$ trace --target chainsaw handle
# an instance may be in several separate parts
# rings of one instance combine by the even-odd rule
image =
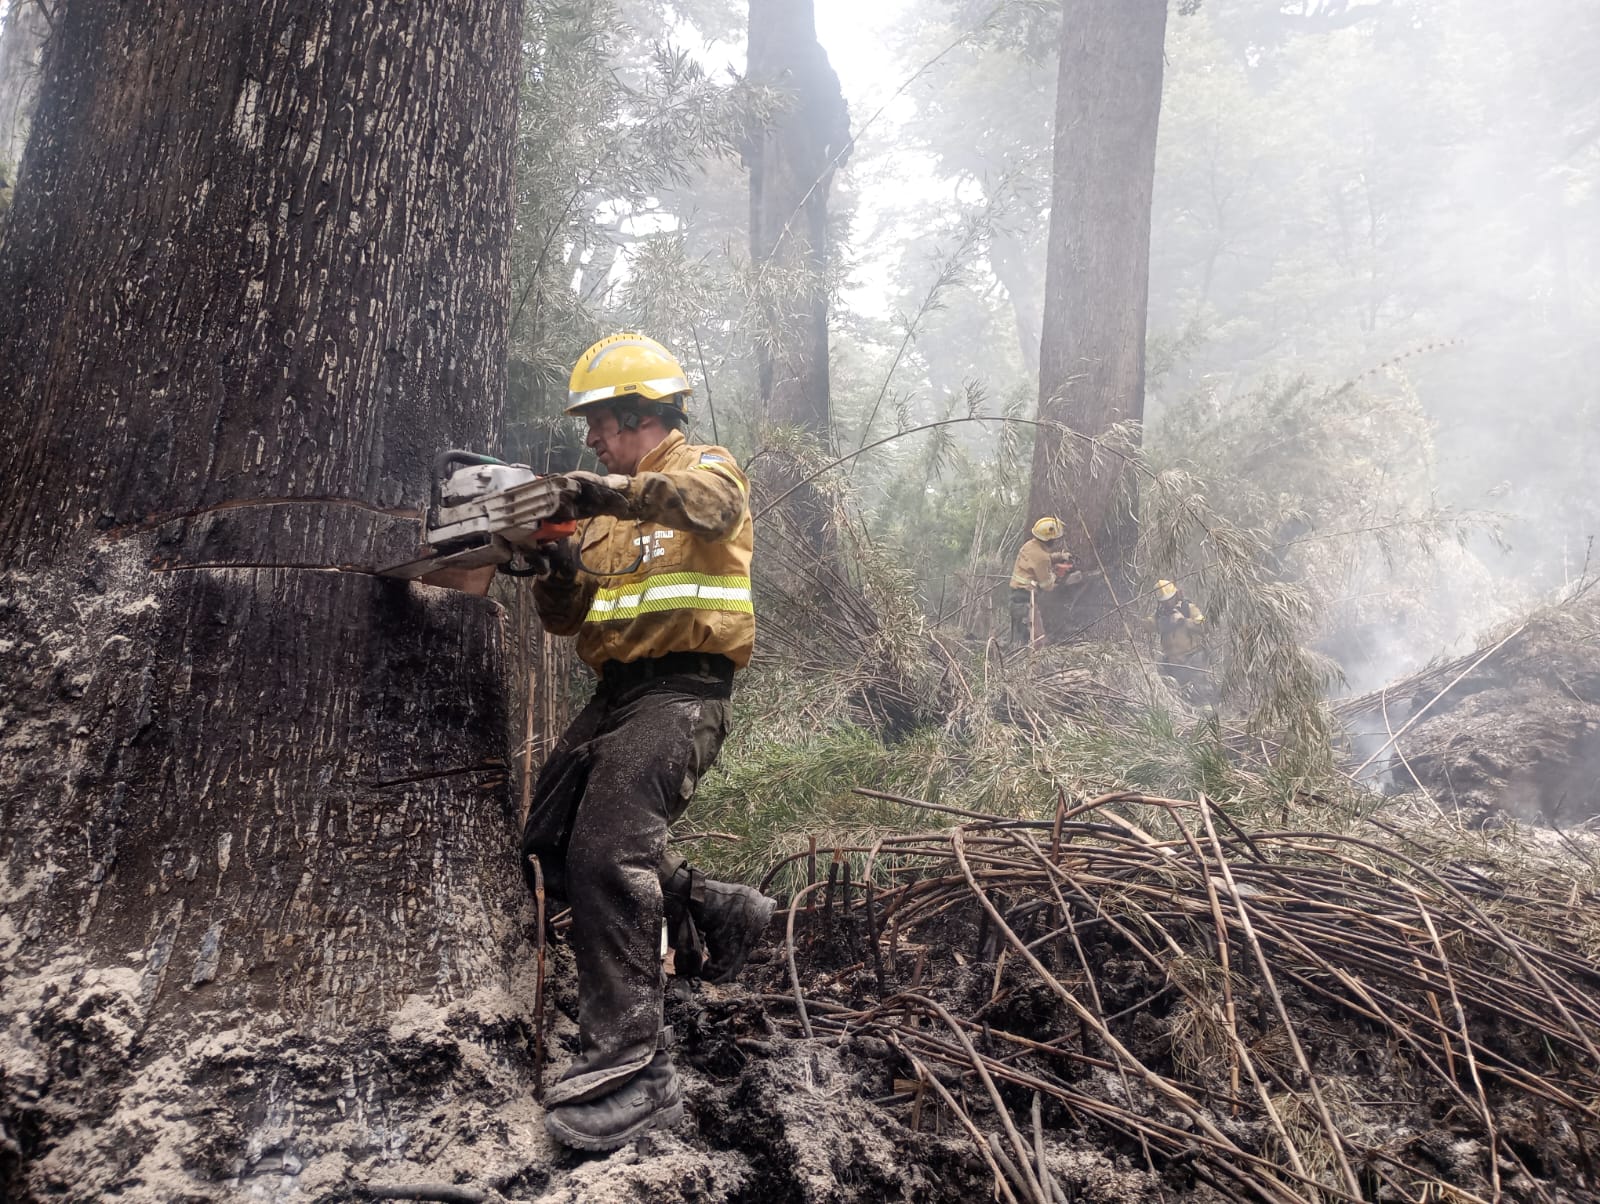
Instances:
[[[434,456],[433,467],[435,478],[448,477],[450,465],[456,464],[504,466],[506,462],[494,456],[462,449],[447,449]]]
[[[499,565],[499,571],[513,577],[521,578],[544,575],[551,571],[554,558],[560,555],[556,546],[575,534],[577,526],[577,520],[543,522],[532,534],[533,547],[518,545],[516,549],[523,561],[523,566],[516,565],[515,557]],[[574,566],[576,552],[574,548]]]
[[[532,540],[538,544],[543,544],[559,542],[576,534],[577,519],[560,521],[552,520],[543,522],[533,533]]]
[[[446,449],[435,456],[432,463],[433,468],[428,519],[430,525],[435,524],[442,505],[442,484],[450,477],[452,466],[457,464],[478,465],[506,465],[504,460],[485,454],[463,449]]]

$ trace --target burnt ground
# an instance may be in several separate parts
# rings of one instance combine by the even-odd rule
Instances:
[[[1204,1203],[1261,1197],[1182,1148],[1187,1119],[1139,1082],[1113,1072],[1111,1051],[1017,958],[1001,960],[994,931],[972,914],[954,910],[898,950],[879,987],[862,918],[800,916],[797,962],[816,1036],[802,1040],[781,944],[734,989],[677,983],[668,1002],[691,1117],[684,1126],[603,1158],[561,1151],[501,1185],[502,1198],[586,1204],[625,1199],[655,1204],[686,1200],[739,1204],[865,1204],[884,1200],[947,1204],[995,1198],[995,1178],[955,1112],[919,1083],[907,1053],[914,1050],[985,1137],[1003,1125],[972,1068],[929,1054],[946,1039],[932,1013],[872,1012],[886,1001],[916,996],[976,1022],[969,1038],[980,1055],[1041,1083],[1040,1133],[1045,1160],[1063,1199],[1079,1204]],[[1364,1200],[1444,1199],[1449,1187],[1492,1199],[1495,1169],[1504,1201],[1599,1201],[1594,1125],[1484,1069],[1485,1098],[1494,1116],[1495,1158],[1461,1058],[1452,1063],[1458,1091],[1423,1068],[1426,1051],[1395,1042],[1394,1032],[1331,1000],[1284,966],[1278,985],[1304,1054],[1343,1133]],[[1223,1042],[1189,997],[1124,941],[1108,937],[1085,945],[1109,1029],[1150,1071],[1186,1087],[1239,1150],[1282,1166],[1284,1149],[1246,1085],[1235,1095]],[[1238,1022],[1311,1173],[1331,1187],[1338,1182],[1277,1011],[1259,980],[1240,972],[1235,983]],[[1469,1005],[1476,1041],[1581,1092],[1597,1078],[1524,1024]],[[1034,1089],[1001,1081],[998,1089],[1014,1124],[1030,1143]],[[1150,1147],[1118,1115],[1126,1110],[1178,1134],[1167,1147]],[[1044,962],[1081,990],[1069,957],[1046,945]],[[563,1023],[547,1082],[572,1050],[571,1024]],[[1073,1057],[1018,1048],[1018,1039],[1060,1046]],[[1204,981],[1209,960],[1202,941],[1194,950],[1196,981]],[[567,988],[555,1000],[564,1012],[576,1004]],[[1423,992],[1395,999],[1426,1008]]]
[[[768,950],[768,961],[746,967],[747,985],[725,988],[677,982],[667,1004],[690,1117],[671,1134],[655,1134],[607,1157],[552,1150],[549,1161],[504,1181],[498,1189],[505,1199],[587,1204],[623,1199],[648,1204],[694,1201],[721,1204],[962,1204],[994,1197],[994,1181],[984,1159],[948,1109],[907,1089],[911,1066],[880,1037],[867,1034],[799,1039],[782,956]],[[1125,1204],[1158,1199],[1157,1180],[1142,1169],[1137,1143],[1103,1143],[1104,1134],[1081,1130],[1057,1107],[1043,1111],[1049,1161],[1070,1199],[1080,1204]],[[831,952],[802,953],[802,974],[814,982],[847,971],[837,984],[814,995],[817,1007],[830,997],[867,1004],[876,980],[866,967],[838,966]],[[962,1008],[987,989],[994,967],[929,960],[922,986]],[[552,1056],[557,1066],[575,1051],[575,998],[562,989],[555,1000],[564,1017]],[[996,1016],[1003,1024],[1039,1005],[1027,1027],[1044,1036],[1054,1024],[1053,1010],[1020,995]],[[971,1082],[941,1068],[940,1077],[953,1095],[984,1115]],[[1176,1198],[1168,1182],[1165,1197],[1210,1202],[1230,1198],[1191,1184]],[[1023,1119],[1028,1116],[1029,1096],[1019,1092],[1014,1100]]]
[[[385,1185],[435,1185],[434,1199],[561,1204],[880,1204],[961,1204],[997,1198],[995,1174],[966,1123],[1007,1151],[1004,1120],[938,1009],[954,1019],[992,1077],[1010,1123],[1033,1149],[1032,1106],[1039,1097],[1042,1158],[1063,1199],[1078,1204],[1209,1204],[1261,1197],[1250,1185],[1283,1171],[1286,1149],[1248,1084],[1231,1084],[1229,1048],[1216,1013],[1220,970],[1204,924],[1134,910],[1109,889],[1095,905],[1131,924],[1123,933],[1082,914],[1082,957],[1050,933],[1052,913],[1024,879],[995,880],[988,897],[1063,988],[1107,1019],[1102,1035],[1016,955],[949,876],[925,879],[901,900],[905,922],[890,938],[879,923],[881,982],[861,902],[797,916],[796,962],[815,1036],[801,1038],[779,923],[736,987],[674,983],[667,1006],[690,1113],[685,1124],[606,1156],[578,1155],[549,1141],[533,1093],[531,995],[524,980],[507,999],[437,1013],[420,1004],[365,1044],[317,1049],[291,1031],[268,1039],[202,1042],[189,1061],[153,1060],[115,1021],[127,999],[111,991],[94,1007],[41,1004],[34,1035],[79,1055],[51,1067],[53,1105],[0,1156],[5,1204],[52,1200],[163,1204],[263,1200],[332,1204],[381,1197]],[[1338,1180],[1284,1016],[1341,1134],[1363,1201],[1494,1199],[1497,1170],[1502,1201],[1600,1202],[1600,1121],[1582,1111],[1600,1092],[1600,1070],[1546,1021],[1529,1022],[1535,991],[1512,992],[1518,969],[1478,947],[1456,917],[1440,912],[1439,924],[1472,1031],[1493,1138],[1459,1045],[1440,1041],[1425,1019],[1451,1013],[1448,993],[1371,973],[1365,981],[1387,1009],[1412,1009],[1403,1025],[1381,1023],[1340,999],[1328,971],[1277,950],[1272,957],[1283,1013],[1233,937],[1236,1027],[1310,1175],[1332,1191],[1281,1185],[1278,1201],[1335,1200]],[[118,1080],[141,1102],[95,1123],[121,1132],[126,1166],[91,1190],[74,1186],[74,1128],[65,1124],[70,1082],[95,1099]],[[551,946],[550,1055],[541,1078],[552,1083],[575,1048],[575,988],[566,947]],[[382,1098],[351,1099],[348,1068],[371,1063],[365,1081],[386,1080],[394,1102],[419,1083],[453,1083],[454,1101],[425,1116],[404,1116]],[[234,1083],[243,1112],[173,1119],[205,1076]],[[1198,1101],[1193,1116],[1116,1067],[1108,1035],[1142,1066]],[[1600,970],[1561,945],[1546,962],[1578,990],[1600,994]],[[318,1136],[275,1121],[241,1129],[237,1119],[255,1110],[342,1117]],[[1229,1143],[1246,1174],[1230,1180],[1227,1157],[1206,1157],[1197,1120]],[[1170,958],[1145,956],[1157,939],[1156,919],[1179,945]],[[1364,930],[1350,922],[1354,968],[1371,957]],[[1248,883],[1265,933],[1274,922],[1260,888]],[[1028,1200],[1014,1165],[1005,1173],[1019,1200]],[[1314,910],[1310,899],[1292,901],[1285,914]]]
[[[1371,1152],[1355,1166],[1367,1200],[1404,1199],[1378,1172],[1394,1172],[1388,1158],[1461,1188],[1487,1187],[1488,1159],[1484,1126],[1459,1095],[1427,1077],[1388,1031],[1292,982],[1278,984],[1312,1070],[1322,1083],[1340,1127]],[[952,917],[933,942],[902,957],[910,978],[923,960],[919,991],[958,1016],[975,1016],[983,1027],[972,1039],[977,1049],[1049,1082],[1186,1128],[1184,1119],[1136,1081],[1051,1056],[1016,1052],[1000,1034],[1066,1045],[1086,1055],[1110,1060],[1110,1050],[1013,958],[996,970],[994,934],[971,917]],[[1173,983],[1119,940],[1104,940],[1085,946],[1111,1030],[1149,1070],[1189,1087],[1242,1149],[1281,1162],[1283,1149],[1256,1109],[1230,1107],[1226,1063],[1220,1043]],[[1143,1144],[1116,1121],[1098,1120],[1046,1096],[1042,1113],[1049,1163],[1068,1200],[1096,1204],[1124,1201],[1209,1201],[1251,1198],[1239,1185],[1218,1183],[1187,1157],[1147,1156]],[[1549,1107],[1491,1079],[1487,1088],[1497,1125],[1505,1199],[1600,1200],[1592,1138]],[[1291,1089],[1304,1093],[1306,1083],[1286,1045],[1284,1030],[1259,979],[1241,973],[1236,985],[1241,1031],[1273,1078],[1280,1106]],[[875,974],[863,963],[825,971],[823,967],[850,960],[848,950],[819,948],[801,960],[801,973],[837,983],[807,991],[859,1010],[877,1000]],[[851,1067],[862,1092],[880,1100],[911,1075],[903,1059],[879,1039],[861,1035],[842,1040],[843,1063]],[[1475,1017],[1476,1039],[1563,1076],[1576,1069],[1524,1027],[1487,1014]],[[1000,1127],[972,1075],[946,1065],[935,1070],[986,1133]],[[920,1161],[927,1140],[911,1132],[915,1101],[901,1098],[879,1106],[886,1132],[904,1144],[906,1161]],[[1033,1091],[1001,1083],[1001,1093],[1019,1129],[1026,1133]],[[952,1129],[949,1113],[927,1101],[921,1127]],[[980,1197],[944,1194],[937,1180],[931,1192],[904,1198],[942,1201]],[[754,1002],[732,1001],[721,1005],[747,1024]],[[778,1027],[793,1030],[792,1010],[761,1003],[761,1011],[783,1015]],[[786,1199],[900,1199],[896,1196],[796,1197]],[[988,1195],[992,1186],[980,1167],[969,1167]],[[1070,979],[1070,958],[1062,958],[1061,977]],[[771,988],[784,976],[768,969]],[[1300,1133],[1307,1148],[1318,1141]]]

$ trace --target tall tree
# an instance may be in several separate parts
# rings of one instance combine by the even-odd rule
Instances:
[[[1064,0],[1055,127],[1053,185],[1040,374],[1040,418],[1098,440],[1122,424],[1142,421],[1151,216],[1156,138],[1161,99],[1167,0]],[[1049,427],[1040,428],[1034,450],[1029,515],[1060,514],[1083,566],[1107,571],[1076,595],[1075,618],[1087,619],[1104,610],[1126,585],[1137,535],[1136,493],[1123,460],[1115,454],[1086,454],[1075,439]]]
[[[834,174],[849,144],[849,121],[838,78],[818,40],[812,0],[750,0],[748,30],[748,82],[771,93],[776,103],[751,135],[746,152],[750,181],[750,231],[752,258],[761,275],[763,322],[757,341],[761,401],[769,421],[811,430],[826,446],[831,439],[828,358],[828,198]]]
[[[517,0],[437,0],[375,7],[288,0],[225,4],[76,0],[59,6],[0,271],[0,392],[10,433],[0,453],[0,880],[5,883],[0,955],[9,979],[0,1002],[0,1197],[206,1201],[284,1191],[324,1198],[358,1159],[399,1180],[440,1117],[518,1092],[521,1020],[506,998],[522,894],[509,844],[497,610],[482,598],[379,579],[371,569],[409,554],[436,449],[494,445],[504,384]]]
[[[932,0],[907,11],[909,19],[899,26],[903,61],[920,66],[937,56],[937,66],[906,90],[913,105],[900,139],[922,147],[933,157],[933,170],[968,195],[981,193],[991,229],[983,248],[1016,332],[1020,365],[1030,385],[1036,383],[1041,332],[1051,147],[1054,113],[1050,84],[1055,74],[1060,15],[1053,6],[1021,4],[1000,7],[970,0]],[[997,378],[992,350],[985,355],[985,377],[997,393],[1010,381]],[[947,198],[930,198],[930,209],[948,212]],[[951,346],[951,353],[971,359],[971,348]]]

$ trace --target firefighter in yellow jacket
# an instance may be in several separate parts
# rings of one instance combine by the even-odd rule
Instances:
[[[1082,579],[1064,545],[1064,525],[1058,517],[1046,516],[1038,519],[1031,528],[1031,538],[1023,544],[1016,557],[1010,582],[1011,644],[1022,645],[1031,643],[1037,593],[1051,591],[1060,583],[1074,584]]]
[[[769,921],[776,903],[748,887],[712,881],[668,851],[668,828],[682,814],[725,738],[732,678],[751,658],[755,631],[750,578],[752,531],[747,480],[725,448],[690,444],[683,433],[690,386],[678,361],[660,344],[636,334],[617,334],[589,347],[572,371],[567,412],[587,420],[587,443],[608,472],[565,474],[569,511],[582,522],[533,587],[537,610],[548,631],[576,637],[577,654],[599,675],[596,693],[558,742],[536,781],[521,844],[531,886],[530,854],[537,855],[550,892],[572,906],[571,942],[578,970],[580,1050],[571,1067],[546,1096],[548,1131],[561,1142],[580,1149],[611,1149],[650,1128],[675,1124],[683,1115],[681,1093],[662,1027],[662,980],[659,936],[664,910],[676,953],[675,968],[720,982],[733,978]]]
[[[1171,581],[1162,579],[1156,583],[1157,601],[1153,619],[1158,635],[1161,651],[1160,671],[1180,684],[1188,685],[1204,674],[1204,652],[1205,616],[1198,606],[1186,598],[1181,588]]]

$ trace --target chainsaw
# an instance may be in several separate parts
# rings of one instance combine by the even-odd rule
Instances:
[[[566,497],[560,475],[540,475],[524,464],[511,464],[481,453],[452,449],[435,456],[430,502],[425,521],[424,539],[428,555],[379,570],[380,576],[411,580],[445,569],[467,569],[493,565],[512,576],[529,576],[545,571],[548,549],[576,532],[576,520],[556,518]]]

